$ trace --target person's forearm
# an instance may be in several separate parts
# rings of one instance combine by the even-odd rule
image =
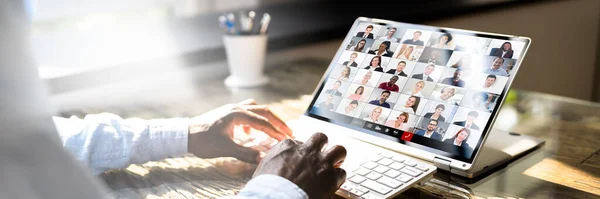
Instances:
[[[188,136],[189,126],[187,118],[144,120],[136,118],[124,119],[116,115],[108,113],[88,115],[83,119],[73,117],[69,119],[57,117],[53,117],[54,122],[62,140],[63,147],[79,161],[83,164],[93,169],[93,173],[97,175],[109,169],[120,168],[124,168],[131,164],[136,164],[159,160],[171,156],[180,155],[187,152]]]

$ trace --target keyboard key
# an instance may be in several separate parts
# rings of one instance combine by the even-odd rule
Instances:
[[[368,169],[372,169],[376,167],[377,166],[379,166],[375,163],[370,161],[368,161],[362,165],[364,167]]]
[[[349,183],[344,183],[340,188],[341,190],[348,191],[348,192],[353,189],[355,188],[355,186]]]
[[[401,186],[403,183],[400,182],[394,179],[386,177],[382,177],[376,181],[387,186],[391,188],[395,189]]]
[[[360,197],[361,196],[365,194],[365,193],[361,191],[356,189],[353,189],[349,191],[351,193],[355,195]]]
[[[391,178],[395,178],[401,174],[399,171],[394,170],[390,170],[386,172],[385,175],[391,177]]]
[[[357,186],[353,188],[356,189],[364,193],[368,193],[370,190],[364,187],[360,186]]]
[[[404,167],[406,168],[401,169],[401,173],[402,172],[413,177],[416,177],[420,175],[421,173],[420,171],[416,172],[415,173],[414,169],[410,170],[412,169],[409,169],[409,167]]]
[[[407,175],[400,175],[400,176],[396,178],[398,180],[402,182],[406,183],[413,179],[413,178]]]
[[[375,195],[376,194],[371,194],[369,193],[365,195],[361,198],[368,199],[384,199],[380,197]]]
[[[364,181],[365,180],[366,180],[364,177],[357,175],[349,179],[350,181],[358,184]]]
[[[378,155],[380,155],[386,158],[392,158],[393,154],[389,152],[383,152]]]
[[[394,162],[390,159],[385,158],[378,161],[378,163],[382,165],[387,166],[393,163]]]
[[[372,180],[376,180],[380,178],[382,175],[375,172],[371,172],[365,176],[367,178]]]
[[[408,160],[406,160],[405,159],[404,164],[408,166],[415,167],[416,165],[416,163],[412,161]]]
[[[371,160],[371,161],[376,162],[380,160],[381,159],[383,158],[379,155],[376,155],[372,157]]]
[[[363,195],[362,198],[365,199],[385,199],[383,198],[382,198],[373,194],[365,194],[367,195]]]
[[[422,171],[428,171],[428,168],[424,166],[420,165],[418,165],[414,168],[421,170]]]
[[[371,172],[370,170],[366,169],[361,167],[361,168],[358,169],[354,171],[354,173],[359,175],[364,176]]]
[[[380,173],[384,173],[390,169],[384,166],[380,165],[374,169],[372,169],[376,172]]]
[[[379,193],[383,195],[384,195],[390,192],[392,189],[389,188],[384,185],[378,183],[374,181],[373,181],[368,180],[362,183],[361,182],[361,186],[363,186],[369,189]]]
[[[398,162],[394,163],[391,165],[389,167],[395,170],[398,170],[398,172],[401,168],[406,167],[401,163],[396,163]]]
[[[414,168],[409,167],[405,167],[404,169],[412,171],[412,172],[421,174],[423,172],[419,170]]]
[[[393,160],[401,163],[406,160],[404,159],[406,158],[404,158],[400,156],[396,155],[392,157]]]

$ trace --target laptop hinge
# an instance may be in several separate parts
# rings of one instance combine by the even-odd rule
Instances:
[[[450,165],[451,161],[436,157],[435,157],[433,161],[434,165],[434,166],[438,167],[438,168],[443,170],[450,171]]]

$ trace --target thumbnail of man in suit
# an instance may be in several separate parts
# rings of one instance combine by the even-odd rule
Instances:
[[[374,37],[372,33],[371,33],[374,27],[372,25],[368,25],[365,30],[364,32],[358,32],[356,36],[356,37],[360,37],[364,38],[373,39]]]
[[[325,93],[330,94],[337,96],[342,96],[342,93],[337,90],[339,89],[341,85],[341,80],[340,82],[339,80],[335,82],[331,89],[326,90]]]
[[[467,117],[466,121],[458,121],[453,123],[453,124],[477,130],[481,130],[480,129],[474,122],[477,117],[478,117],[478,113],[475,111],[470,111],[467,116]]]
[[[434,80],[430,77],[431,73],[435,70],[435,66],[434,64],[430,64],[425,68],[424,73],[418,74],[413,75],[412,78],[433,82]]]
[[[407,77],[407,74],[403,72],[403,71],[406,66],[406,62],[405,61],[401,61],[397,64],[397,68],[395,69],[390,69],[385,73],[392,74],[399,76]]]
[[[437,128],[438,122],[437,120],[430,120],[429,122],[426,130],[420,130],[415,133],[416,134],[425,137],[440,141],[444,137],[439,133],[434,130]]]

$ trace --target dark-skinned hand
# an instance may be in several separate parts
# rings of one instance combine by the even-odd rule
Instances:
[[[345,159],[347,151],[344,147],[337,145],[326,151],[322,151],[323,147],[327,144],[328,140],[327,135],[320,133],[316,133],[306,143],[302,143],[289,139],[284,140],[273,147],[259,164],[254,174],[254,177],[264,174],[270,174],[277,175],[289,180],[297,185],[306,192],[310,199],[314,199],[331,198],[335,192],[344,183],[346,176],[346,172],[339,167]]]

